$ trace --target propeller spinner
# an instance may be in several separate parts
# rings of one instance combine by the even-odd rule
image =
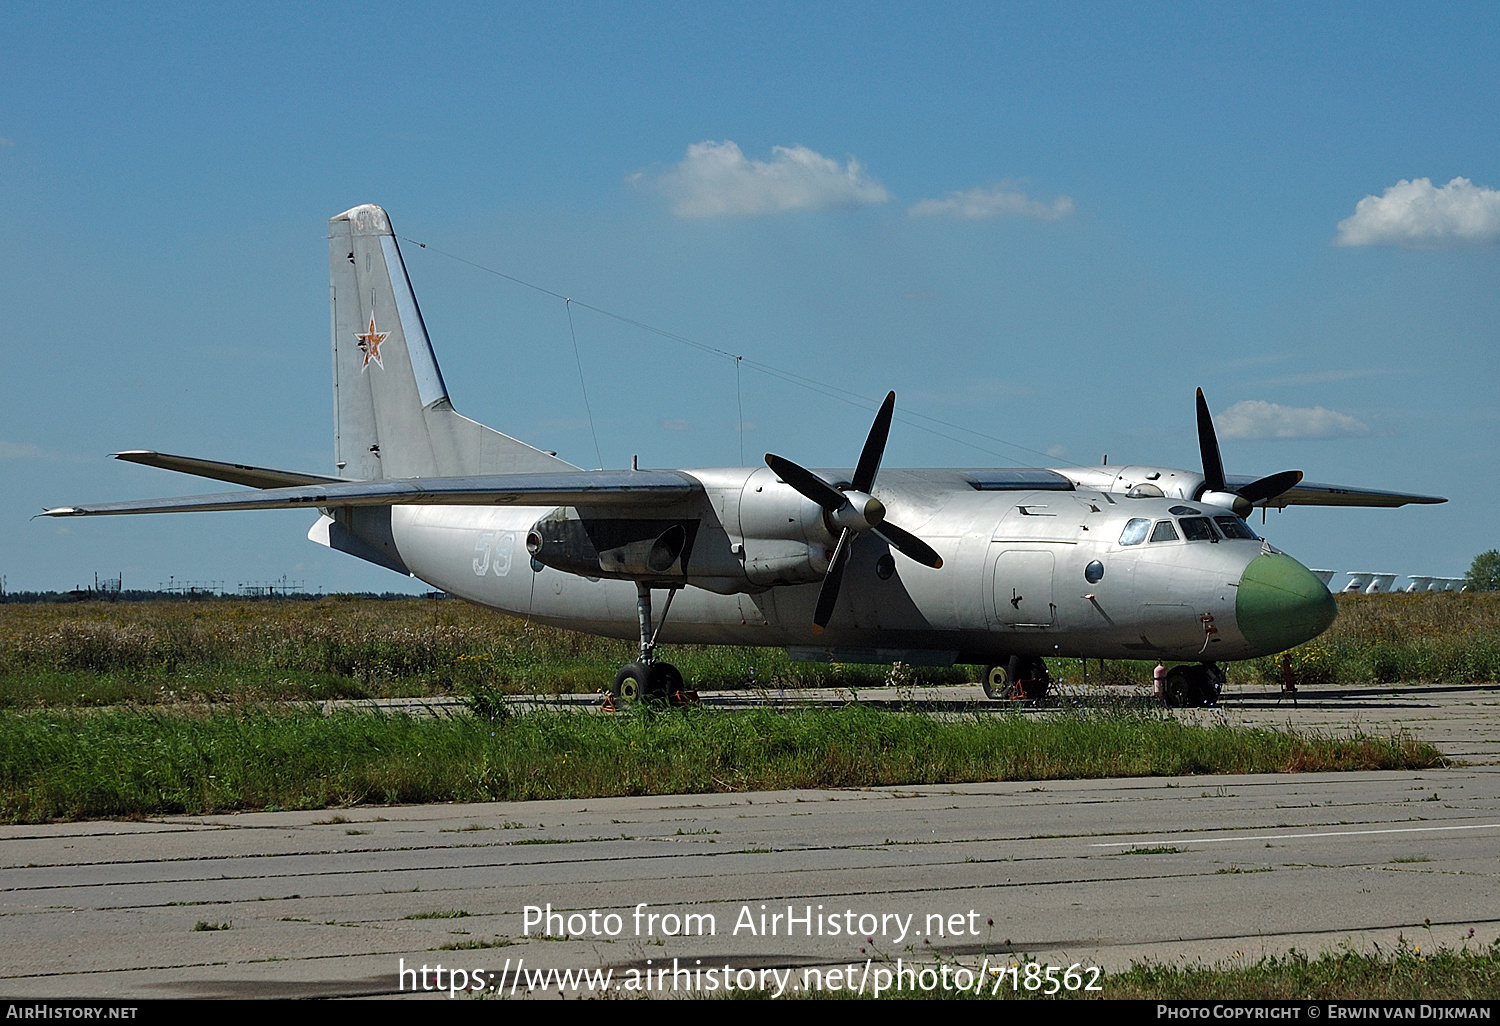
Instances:
[[[1196,399],[1198,433],[1204,480],[1194,498],[1201,501],[1229,507],[1239,516],[1244,517],[1250,513],[1255,503],[1275,498],[1298,484],[1304,476],[1302,471],[1286,471],[1261,478],[1236,489],[1227,488],[1223,464],[1214,426],[1202,389],[1198,387]]]
[[[888,438],[894,410],[895,394],[892,390],[882,403],[865,444],[849,489],[840,490],[798,464],[779,456],[766,454],[766,464],[789,486],[824,509],[829,523],[841,531],[821,589],[814,615],[814,630],[821,633],[831,619],[854,536],[865,531],[873,532],[910,559],[933,568],[941,568],[942,560],[936,551],[913,535],[885,520],[885,506],[871,494]]]

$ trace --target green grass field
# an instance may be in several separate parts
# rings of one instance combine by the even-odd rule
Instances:
[[[949,720],[858,707],[785,713],[694,710],[602,716],[542,712],[513,716],[491,700],[497,694],[595,692],[632,656],[632,645],[531,625],[454,600],[329,599],[314,601],[220,601],[0,605],[0,821],[461,800],[496,800],[1021,779],[1432,767],[1443,761],[1435,749],[1406,739],[1312,737],[1277,731],[1188,726],[1150,708],[1065,709],[1041,718],[986,713]],[[1296,653],[1300,673],[1327,657],[1332,680],[1365,679],[1393,651],[1422,674],[1470,653],[1468,680],[1489,672],[1483,655],[1500,635],[1500,595],[1431,595],[1344,599],[1340,621],[1325,639]],[[973,669],[794,664],[776,649],[676,647],[667,654],[699,688],[868,687],[973,680]],[[501,710],[499,720],[469,713],[442,720],[350,711],[326,716],[313,703],[327,698],[468,697],[472,708]],[[1146,681],[1150,664],[1110,663],[1106,677]],[[1053,671],[1065,680],[1081,670],[1076,661],[1056,660]],[[1270,671],[1251,663],[1231,667],[1242,680]]]
[[[218,601],[0,605],[0,708],[54,707],[471,695],[479,687],[514,694],[592,693],[611,684],[617,669],[635,657],[635,644],[538,626],[456,600],[383,600],[331,597],[315,601]],[[891,667],[791,663],[782,649],[676,646],[663,652],[700,688],[839,686],[869,687],[885,683]],[[912,669],[913,682],[959,682],[976,679],[971,668]]]
[[[1040,718],[985,714],[950,720],[856,706],[788,712],[637,709],[613,716],[542,711],[494,720],[468,715],[442,719],[363,712],[323,714],[308,708],[218,710],[199,714],[148,710],[0,712],[0,821],[13,822],[263,809],[305,809],[364,804],[546,799],[602,796],[1128,776],[1429,768],[1444,763],[1437,750],[1409,739],[1312,737],[1271,730],[1188,726],[1166,715],[1063,714]]]
[[[513,694],[591,693],[610,684],[617,669],[634,656],[634,644],[541,627],[455,600],[382,600],[330,597],[315,601],[222,600],[187,602],[0,604],[0,708],[74,707],[469,695],[482,688]],[[1302,688],[1330,685],[1493,682],[1500,679],[1500,594],[1425,594],[1340,597],[1340,617],[1325,636],[1292,652],[1293,674]],[[891,679],[890,667],[792,663],[781,649],[678,646],[663,651],[697,688],[876,687]],[[1227,665],[1233,683],[1280,687],[1278,661],[1264,659]],[[913,684],[973,681],[977,667],[923,668],[904,668],[899,679]],[[1107,662],[1103,679],[1108,683],[1149,682],[1151,663]],[[1082,680],[1077,660],[1052,660],[1053,675],[1068,683]],[[1089,679],[1100,680],[1096,663]]]

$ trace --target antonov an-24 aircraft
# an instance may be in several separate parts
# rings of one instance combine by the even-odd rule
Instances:
[[[639,660],[618,672],[613,693],[621,700],[675,695],[684,687],[680,672],[655,656],[658,643],[784,646],[796,659],[926,664],[984,664],[984,690],[995,698],[1046,691],[1045,656],[1149,659],[1176,663],[1166,676],[1167,699],[1179,705],[1215,702],[1224,678],[1219,663],[1278,653],[1320,635],[1336,617],[1335,599],[1307,568],[1259,538],[1243,519],[1255,505],[1397,506],[1442,498],[1311,484],[1294,470],[1256,480],[1225,475],[1207,405],[1197,393],[1202,473],[1146,466],[1039,469],[880,469],[896,396],[886,396],[854,470],[811,470],[772,454],[764,466],[697,470],[586,470],[457,414],[451,402],[385,210],[362,204],[329,219],[336,476],[274,470],[145,451],[119,452],[119,459],[251,487],[251,491],[49,509],[49,516],[298,508],[319,509],[310,539],[429,583],[448,593],[540,622],[600,635],[640,640]],[[653,621],[652,592],[666,592],[664,607]]]

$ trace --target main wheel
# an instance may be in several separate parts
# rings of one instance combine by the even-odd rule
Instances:
[[[639,663],[625,665],[617,674],[612,689],[613,696],[623,704],[632,704],[641,700],[648,692],[648,673]]]
[[[683,677],[676,667],[671,664],[657,662],[649,670],[646,694],[651,698],[668,701],[684,688]]]
[[[1040,704],[1046,701],[1051,682],[1045,661],[1040,657],[1013,657],[1008,671],[1014,681],[1014,686],[1021,696]]]
[[[981,679],[982,688],[987,698],[998,701],[1011,700],[1017,697],[1017,690],[1014,682],[1009,676],[1005,665],[990,665],[985,667]]]

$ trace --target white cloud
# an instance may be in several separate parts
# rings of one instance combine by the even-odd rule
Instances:
[[[1046,455],[1055,459],[1060,459],[1066,457],[1068,453],[1068,449],[1064,446],[1060,444],[1055,444],[1047,447],[1045,451]]]
[[[690,145],[683,160],[658,178],[653,184],[672,201],[672,213],[685,218],[748,216],[798,210],[887,202],[893,197],[883,186],[867,176],[862,166],[852,158],[844,165],[803,146],[773,148],[770,161],[748,160],[734,141],[706,141]]]
[[[47,455],[43,450],[33,445],[22,443],[13,443],[0,440],[0,460],[11,460],[43,457]]]
[[[1059,196],[1050,204],[1032,199],[1023,192],[1011,190],[999,185],[988,188],[978,187],[962,192],[952,192],[944,199],[924,199],[913,205],[908,212],[911,216],[944,216],[971,220],[986,219],[1009,215],[1024,215],[1048,221],[1058,220],[1074,212],[1074,202],[1068,196]]]
[[[1426,247],[1487,243],[1500,240],[1500,191],[1474,186],[1470,180],[1458,176],[1441,188],[1434,187],[1430,179],[1401,180],[1378,197],[1370,195],[1359,201],[1353,216],[1339,223],[1335,244],[1342,246],[1388,245]]]
[[[675,431],[686,431],[691,430],[691,425],[688,420],[681,418],[666,419],[661,423],[664,429]]]
[[[1321,407],[1305,408],[1284,406],[1259,400],[1238,402],[1215,419],[1218,432],[1222,437],[1234,439],[1299,438],[1324,439],[1360,436],[1370,433],[1368,426],[1350,416]]]

